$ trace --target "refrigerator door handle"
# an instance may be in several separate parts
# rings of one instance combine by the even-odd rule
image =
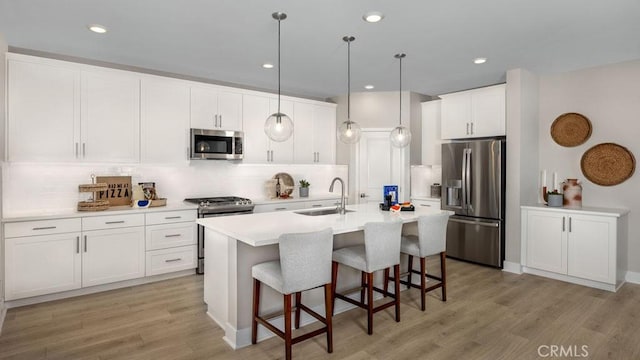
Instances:
[[[461,190],[462,194],[462,198],[461,205],[463,209],[466,209],[467,200],[466,197],[467,180],[466,176],[467,172],[466,173],[467,163],[467,149],[463,149],[461,178],[462,176],[461,183],[462,188]]]
[[[472,188],[471,179],[471,164],[472,150],[467,148],[466,153],[466,169],[465,167],[466,175],[466,185],[465,189],[466,195],[465,194],[466,202],[466,207],[468,211],[473,212],[473,207],[471,203],[471,186]]]

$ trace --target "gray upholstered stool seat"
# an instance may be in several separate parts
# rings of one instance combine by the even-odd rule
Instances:
[[[285,358],[289,360],[292,356],[292,344],[299,342],[323,333],[327,333],[327,352],[332,353],[332,308],[331,261],[333,242],[333,234],[332,229],[328,228],[323,230],[308,233],[288,234],[282,234],[279,238],[279,251],[280,259],[257,264],[252,267],[252,275],[254,279],[252,328],[252,344],[257,343],[257,336],[258,324],[261,324],[285,340]],[[284,331],[277,328],[266,319],[259,315],[261,284],[265,284],[282,294],[284,298]],[[300,328],[300,311],[303,310],[323,323],[324,327],[293,338],[291,322],[292,303],[291,294],[295,294],[295,328]],[[315,288],[324,286],[325,294],[325,313],[324,317],[302,304],[301,300],[303,291]]]
[[[400,275],[400,277],[408,276],[407,281],[400,280],[399,282],[409,287],[419,288],[421,292],[421,308],[423,312],[426,308],[425,301],[426,292],[439,288],[442,290],[442,301],[446,301],[446,233],[448,221],[450,213],[443,210],[443,213],[423,216],[418,217],[418,236],[412,235],[403,236],[401,242],[401,253],[408,255],[408,271]],[[426,270],[426,257],[439,254],[440,260],[441,273],[440,277],[428,274]],[[413,256],[420,258],[420,271],[413,270]],[[412,284],[412,274],[420,274],[420,285]],[[426,278],[437,280],[437,284],[426,287]],[[396,277],[385,279],[385,289],[387,288],[389,279],[395,281]]]
[[[364,224],[364,245],[351,246],[335,250],[333,254],[332,284],[333,299],[338,298],[367,310],[368,318],[368,334],[373,334],[373,313],[395,305],[395,315],[396,321],[400,322],[400,302],[399,285],[397,283],[393,294],[373,286],[373,272],[380,270],[385,270],[385,279],[389,276],[388,269],[393,266],[396,279],[400,276],[399,270],[400,256],[400,246],[402,227],[402,221],[395,221],[391,222],[372,222]],[[336,292],[337,277],[339,263],[361,271],[360,302]],[[373,290],[392,297],[393,301],[382,304],[376,307],[373,306]],[[367,296],[367,302],[364,301],[365,289]]]

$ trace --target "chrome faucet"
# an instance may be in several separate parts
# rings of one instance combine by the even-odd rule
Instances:
[[[339,208],[338,209],[341,215],[346,213],[345,203],[344,182],[340,177],[335,177],[332,181],[329,190],[331,192],[333,192],[334,185],[337,180],[341,183],[341,203]]]

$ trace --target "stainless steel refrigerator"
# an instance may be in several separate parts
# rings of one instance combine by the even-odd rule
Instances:
[[[450,257],[501,268],[504,260],[504,236],[505,152],[505,138],[470,140],[442,144],[442,209],[454,211],[455,215],[451,216],[448,224],[446,253]]]

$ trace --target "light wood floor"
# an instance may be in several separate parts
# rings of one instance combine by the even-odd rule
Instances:
[[[334,354],[326,353],[325,336],[320,336],[293,346],[293,357],[301,359],[539,359],[538,348],[543,356],[548,355],[553,344],[584,355],[582,346],[586,344],[589,359],[640,359],[640,286],[627,284],[616,294],[529,275],[516,275],[460,262],[448,260],[449,285],[448,302],[439,301],[439,292],[428,295],[427,312],[419,311],[418,290],[402,291],[401,323],[393,321],[392,308],[376,314],[374,318],[374,336],[366,335],[366,313],[358,308],[334,317]],[[168,281],[9,310],[0,339],[0,359],[278,359],[284,356],[283,341],[276,337],[237,351],[231,350],[221,338],[224,333],[205,314],[205,307],[202,301],[202,277],[196,275]],[[437,262],[428,265],[436,269]]]

